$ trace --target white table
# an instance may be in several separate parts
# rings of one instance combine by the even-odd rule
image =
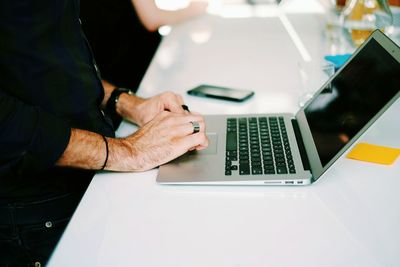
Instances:
[[[155,183],[157,169],[141,173],[100,173],[95,176],[65,232],[48,266],[217,266],[389,266],[400,266],[400,164],[399,160],[390,167],[360,162],[341,157],[318,182],[310,186],[283,187],[253,186],[164,186]],[[205,114],[222,113],[297,112],[299,80],[297,66],[308,54],[313,61],[321,58],[333,48],[322,34],[324,27],[319,14],[292,14],[276,16],[276,11],[267,9],[250,9],[252,17],[226,18],[207,16],[177,27],[164,39],[142,83],[139,95],[149,96],[164,90],[173,90],[182,93],[188,106]],[[368,131],[360,140],[400,148],[400,101],[397,101]],[[200,83],[208,83],[256,90],[256,96],[247,102],[239,104],[187,96],[184,91]],[[306,50],[302,55],[283,25],[288,17]],[[131,133],[135,127],[124,122],[118,132],[119,136]]]

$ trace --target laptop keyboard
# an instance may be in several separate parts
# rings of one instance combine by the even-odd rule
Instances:
[[[232,173],[237,172],[241,175],[281,174],[292,174],[296,172],[285,126],[283,117],[256,117],[242,118],[227,118],[226,147],[225,175],[232,175]]]

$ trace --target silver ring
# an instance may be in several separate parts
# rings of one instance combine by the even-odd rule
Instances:
[[[189,122],[193,125],[193,134],[198,133],[200,130],[200,126],[199,122],[195,121],[193,121]]]

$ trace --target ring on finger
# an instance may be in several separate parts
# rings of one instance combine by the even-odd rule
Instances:
[[[199,122],[195,121],[194,121],[189,122],[193,125],[193,132],[192,134],[198,133],[200,130],[200,126]]]

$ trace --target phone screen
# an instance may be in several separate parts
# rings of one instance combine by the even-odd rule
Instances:
[[[209,85],[201,85],[197,87],[188,91],[188,94],[192,95],[208,97],[236,101],[243,101],[248,98],[252,96],[255,92],[248,90],[236,89],[224,87]]]

